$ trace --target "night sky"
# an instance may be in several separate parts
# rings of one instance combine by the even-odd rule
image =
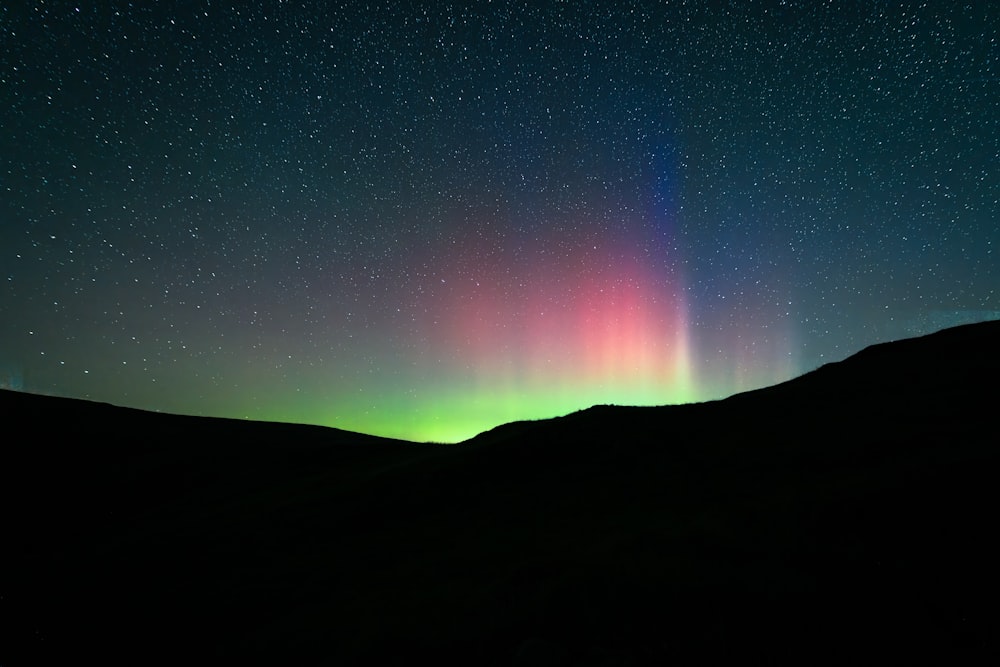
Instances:
[[[0,14],[0,386],[179,413],[314,423],[415,440],[457,441],[506,421],[560,415],[598,403],[651,405],[707,400],[781,381],[877,343],[1000,315],[1000,3],[992,2],[803,2],[250,2],[7,2]]]

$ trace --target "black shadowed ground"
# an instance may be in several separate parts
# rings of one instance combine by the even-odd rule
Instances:
[[[661,408],[596,407],[554,420],[508,424],[455,446],[406,443],[322,428],[164,415],[65,399],[2,391],[0,590],[0,665],[173,663],[400,664],[430,658],[438,664],[501,665],[751,664],[987,664],[1000,655],[1000,548],[996,547],[1000,322],[988,322],[873,347],[787,383],[711,403]]]

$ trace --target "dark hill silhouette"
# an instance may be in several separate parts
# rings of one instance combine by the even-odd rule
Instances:
[[[998,463],[995,379],[1000,371],[1000,322],[986,322],[877,346],[783,384],[709,403],[658,408],[594,407],[562,418],[504,425],[456,446],[414,444],[313,427],[173,416],[63,399],[0,391],[5,436],[0,451],[3,531],[0,552],[0,664],[53,664],[84,660],[109,664],[189,663],[396,664],[430,658],[438,664],[535,665],[715,664],[721,661],[760,664],[992,664],[1000,652],[1000,549],[995,544]]]

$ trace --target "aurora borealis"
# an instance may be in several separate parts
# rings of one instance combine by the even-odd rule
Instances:
[[[783,380],[882,341],[1000,315],[1000,78],[1000,9],[992,3],[762,2],[311,3],[107,2],[89,5],[59,2],[17,2],[0,8],[0,386],[179,413],[316,423],[385,436],[454,442],[509,420],[557,416],[598,403],[653,405],[713,399]]]

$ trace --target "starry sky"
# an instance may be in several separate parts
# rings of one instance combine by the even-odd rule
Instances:
[[[421,441],[455,442],[507,421],[555,416],[600,403],[650,405],[709,400],[788,379],[876,343],[1000,315],[1000,3],[947,1],[574,2],[67,2],[4,2],[0,16],[0,387],[98,400],[160,411],[320,424]]]

